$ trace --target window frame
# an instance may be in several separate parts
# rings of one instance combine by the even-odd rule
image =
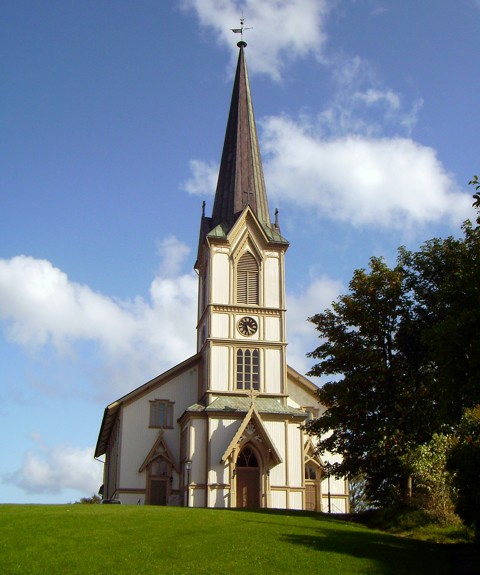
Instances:
[[[174,413],[174,402],[162,399],[149,400],[149,428],[160,429],[173,429]],[[163,406],[163,413],[162,415],[160,406]]]
[[[236,370],[235,389],[241,391],[249,391],[253,389],[255,391],[260,391],[260,348],[238,348],[236,354]]]

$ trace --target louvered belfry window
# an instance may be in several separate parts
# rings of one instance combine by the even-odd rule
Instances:
[[[251,253],[247,252],[239,259],[237,267],[237,303],[251,305],[259,305],[259,271],[257,262]]]

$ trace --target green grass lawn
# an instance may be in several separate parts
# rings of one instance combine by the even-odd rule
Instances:
[[[89,505],[36,506],[0,505],[0,571],[1,575],[72,574],[87,575],[104,574],[127,575],[160,573],[175,574],[306,574],[432,574],[439,575],[451,573],[450,560],[451,554],[441,545],[390,535],[319,514],[275,511],[241,511],[142,506]]]

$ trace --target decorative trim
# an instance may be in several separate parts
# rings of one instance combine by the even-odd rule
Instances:
[[[180,474],[180,470],[163,436],[163,430],[161,430],[158,437],[150,451],[142,464],[139,469],[139,473],[143,472],[146,468],[149,463],[156,459],[161,458],[171,464],[177,473]]]
[[[261,418],[254,406],[254,402],[252,400],[252,404],[244,419],[221,458],[220,462],[225,463],[238,445],[250,439],[255,439],[259,436],[267,449],[274,466],[283,462],[283,460],[264,426]],[[245,430],[252,424],[253,430],[250,434]],[[247,433],[248,437],[244,434]]]
[[[250,314],[254,313],[257,315],[274,316],[280,318],[282,313],[286,313],[286,309],[276,308],[268,308],[255,305],[248,306],[244,305],[224,304],[210,304],[211,310],[212,313],[217,312],[229,313],[244,314]]]
[[[278,341],[274,341],[276,342],[262,340],[258,338],[256,339],[249,339],[242,336],[235,339],[217,338],[210,338],[209,343],[213,346],[233,346],[237,348],[240,347],[252,347],[252,346],[278,350],[281,351],[285,348],[286,342]]]

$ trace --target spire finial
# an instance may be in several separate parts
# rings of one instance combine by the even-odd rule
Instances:
[[[244,27],[244,19],[243,14],[242,12],[242,16],[240,19],[240,28],[232,29],[231,28],[232,32],[241,34],[241,40],[237,45],[240,47],[244,47],[247,45],[245,41],[244,43],[243,36],[244,29],[245,30],[253,29],[250,27]]]

